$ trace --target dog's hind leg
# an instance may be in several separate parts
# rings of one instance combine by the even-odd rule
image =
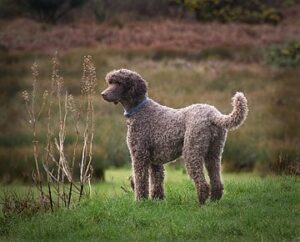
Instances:
[[[161,164],[150,164],[149,170],[150,188],[150,195],[152,199],[164,199],[164,189],[163,185],[164,179],[164,166]]]
[[[185,140],[184,142],[183,157],[187,171],[189,175],[193,180],[197,191],[198,199],[200,204],[204,204],[209,196],[209,186],[205,179],[204,170],[204,158],[206,155],[209,143],[210,135],[205,129],[200,129],[197,133],[192,129],[191,132],[187,131]]]
[[[221,199],[223,192],[224,189],[221,178],[221,158],[226,138],[226,130],[222,129],[217,130],[217,134],[213,139],[209,147],[209,149],[207,155],[205,159],[205,165],[210,179],[211,193],[211,200],[213,201]]]
[[[209,196],[209,186],[205,179],[204,173],[203,170],[203,166],[204,158],[202,157],[197,157],[197,159],[185,159],[185,163],[187,171],[189,175],[193,180],[195,184],[196,190],[197,190],[198,200],[200,204],[204,204],[207,199]]]

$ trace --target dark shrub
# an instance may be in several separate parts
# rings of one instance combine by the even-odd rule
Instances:
[[[100,21],[118,17],[121,15],[125,15],[129,18],[139,19],[140,18],[160,16],[165,16],[169,14],[169,0],[149,0],[145,1],[137,0],[116,0],[112,1],[108,0],[93,0],[94,13],[99,21]]]
[[[0,18],[5,18],[14,17],[21,13],[19,12],[21,11],[18,5],[15,1],[9,0],[0,0]]]
[[[280,11],[276,8],[274,4],[269,1],[265,0],[251,0],[247,1],[241,0],[189,0],[181,1],[177,1],[182,2],[187,9],[194,11],[197,19],[203,21],[210,21],[233,22],[258,23],[266,22],[276,24],[282,20],[282,15]]]
[[[20,7],[22,10],[39,19],[40,20],[48,22],[55,23],[62,17],[68,13],[71,10],[82,5],[86,1],[82,0],[14,0],[16,5]]]
[[[299,66],[300,64],[300,41],[291,41],[281,45],[275,45],[267,49],[265,56],[266,62],[271,65],[285,67],[289,66],[294,67]]]

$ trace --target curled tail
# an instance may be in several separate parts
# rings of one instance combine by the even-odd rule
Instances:
[[[247,100],[243,93],[242,92],[238,92],[233,96],[232,101],[233,110],[229,115],[225,115],[218,113],[213,114],[211,120],[215,125],[222,127],[226,129],[236,129],[240,126],[242,125],[246,118],[248,113],[248,109]]]

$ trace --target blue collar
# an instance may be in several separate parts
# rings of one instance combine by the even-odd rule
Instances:
[[[132,115],[136,113],[142,108],[146,105],[149,100],[149,98],[145,97],[138,105],[129,109],[124,111],[124,116],[127,118],[131,117]]]

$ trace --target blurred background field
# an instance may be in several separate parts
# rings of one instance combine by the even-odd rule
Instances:
[[[97,69],[97,93],[95,97],[96,126],[93,167],[96,180],[104,177],[104,171],[110,167],[130,167],[130,158],[125,142],[126,128],[122,107],[106,103],[101,98],[99,94],[105,87],[104,76],[111,69],[126,68],[139,72],[149,83],[149,96],[164,105],[180,108],[195,103],[207,103],[216,106],[222,113],[229,113],[232,108],[230,104],[232,95],[237,91],[243,91],[248,98],[250,111],[247,121],[239,130],[229,133],[223,157],[223,170],[228,171],[254,171],[264,174],[270,173],[299,175],[300,109],[299,83],[300,69],[300,6],[298,1],[247,1],[249,5],[243,5],[244,0],[235,5],[230,1],[142,1],[132,0],[111,2],[103,0],[85,1],[61,1],[66,5],[46,5],[47,1],[11,1],[1,0],[0,5],[0,130],[0,178],[2,182],[9,183],[17,180],[30,183],[33,166],[32,145],[32,135],[26,121],[21,91],[31,88],[32,77],[30,67],[35,60],[39,67],[39,90],[49,89],[51,74],[51,58],[56,50],[59,54],[60,68],[68,92],[74,95],[76,102],[82,102],[79,98],[83,55],[92,55]],[[38,129],[38,136],[41,143],[45,142],[45,123],[46,116],[42,116]],[[74,137],[70,134],[66,139],[67,149],[74,141]],[[182,170],[180,160],[175,166]],[[205,8],[208,15],[202,15]]]

